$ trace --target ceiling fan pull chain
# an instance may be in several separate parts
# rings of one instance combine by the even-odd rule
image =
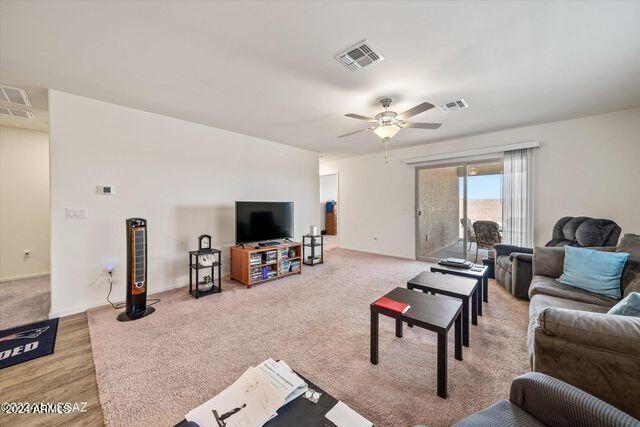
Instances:
[[[388,156],[388,140],[386,140],[384,141],[385,151],[385,164],[387,164],[389,163]]]

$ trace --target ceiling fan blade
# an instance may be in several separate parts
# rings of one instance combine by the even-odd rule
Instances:
[[[406,128],[412,128],[431,129],[438,129],[443,124],[439,123],[406,123],[401,127]]]
[[[424,102],[402,113],[398,114],[398,118],[402,119],[406,119],[426,111],[435,107],[431,104],[427,102]]]
[[[372,118],[356,114],[350,113],[349,114],[345,114],[346,117],[348,117],[366,121],[373,122],[378,122],[373,118]]]
[[[346,133],[346,134],[339,135],[338,138],[340,138],[352,135],[363,131],[370,130],[375,128],[375,126],[373,127],[371,127],[354,131]]]

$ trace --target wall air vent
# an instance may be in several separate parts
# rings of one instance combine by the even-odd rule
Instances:
[[[33,119],[34,117],[32,112],[30,111],[21,110],[13,108],[1,107],[0,108],[0,115],[29,119]]]
[[[445,104],[439,105],[438,108],[441,112],[448,112],[456,110],[464,109],[469,107],[469,104],[463,99],[457,99],[459,100],[452,101]]]
[[[378,51],[365,39],[336,56],[336,59],[351,71],[357,71],[376,62],[384,61],[384,56]]]
[[[25,107],[30,107],[32,106],[28,96],[25,90],[4,85],[0,85],[0,101],[18,106]]]

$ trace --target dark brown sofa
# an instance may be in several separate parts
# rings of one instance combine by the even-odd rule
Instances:
[[[533,277],[529,291],[530,303],[530,319],[528,335],[529,356],[532,370],[552,376],[577,387],[628,413],[636,418],[640,418],[640,318],[605,314],[618,301],[559,283],[555,280],[562,274],[564,259],[564,248],[541,247],[534,250],[533,263]],[[599,250],[626,252],[630,253],[621,282],[621,291],[624,297],[633,291],[640,292],[640,235],[626,234],[617,248],[599,248]]]

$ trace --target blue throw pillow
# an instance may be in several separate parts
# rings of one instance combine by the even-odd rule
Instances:
[[[610,309],[607,314],[613,314],[618,315],[640,317],[640,293],[636,292],[631,292],[628,296],[623,299]]]
[[[621,299],[620,282],[620,278],[629,254],[621,252],[607,252],[590,249],[565,246],[565,253],[563,273],[557,280],[558,282],[611,298],[617,299]]]

